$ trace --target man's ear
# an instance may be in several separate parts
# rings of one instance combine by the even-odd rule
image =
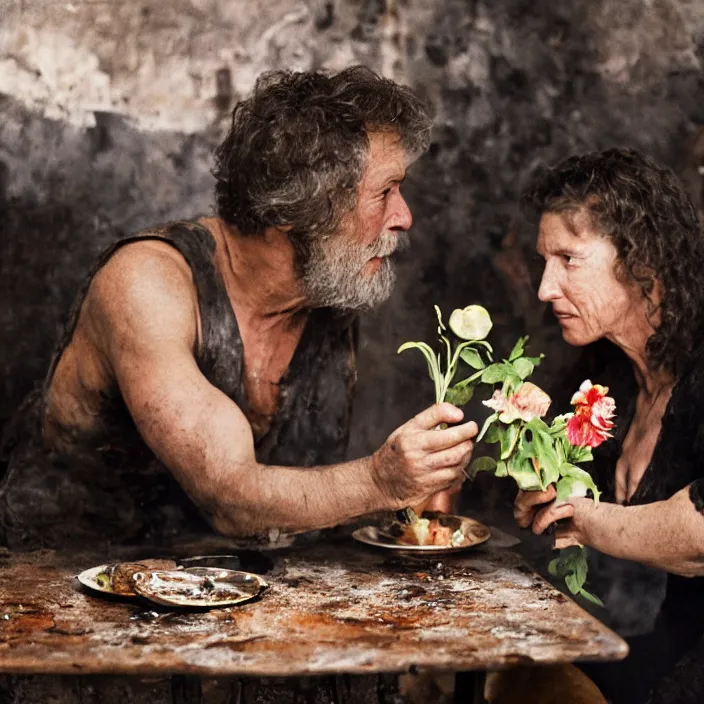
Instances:
[[[273,246],[292,246],[291,238],[288,234],[294,229],[294,225],[288,224],[284,225],[280,225],[270,226],[266,228],[263,234],[264,241]]]
[[[292,230],[294,226],[289,224],[284,225],[273,225],[266,228],[264,232],[264,239],[270,242],[280,240],[282,236],[288,241],[288,233]]]

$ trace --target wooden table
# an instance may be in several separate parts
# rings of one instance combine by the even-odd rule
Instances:
[[[409,557],[356,544],[349,539],[268,552],[256,565],[245,557],[244,563],[264,568],[270,587],[257,601],[231,608],[197,613],[155,612],[150,605],[105,599],[82,590],[74,576],[83,569],[106,561],[104,555],[54,553],[0,554],[0,672],[29,675],[185,675],[207,677],[323,676],[340,673],[353,674],[485,670],[520,663],[558,663],[585,660],[621,660],[628,652],[624,641],[529,569],[517,554],[490,542],[466,552],[435,559]],[[119,558],[147,556],[122,553]]]

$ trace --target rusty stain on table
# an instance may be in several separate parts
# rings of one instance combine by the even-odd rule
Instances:
[[[204,612],[154,612],[151,605],[106,599],[81,589],[74,575],[105,560],[97,556],[44,552],[0,555],[0,672],[20,674],[184,674],[206,676],[265,676],[384,673],[419,670],[458,671],[503,667],[518,663],[551,663],[581,660],[618,660],[628,653],[624,641],[525,566],[515,553],[486,544],[461,554],[432,559],[400,556],[370,549],[348,541],[268,552],[274,566],[265,575],[271,586],[258,600],[235,607]]]

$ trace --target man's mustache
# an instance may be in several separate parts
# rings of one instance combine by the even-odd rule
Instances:
[[[389,256],[397,251],[403,251],[408,248],[410,241],[408,233],[404,231],[396,231],[392,232],[383,232],[380,236],[370,247],[370,258],[375,257],[384,257]]]

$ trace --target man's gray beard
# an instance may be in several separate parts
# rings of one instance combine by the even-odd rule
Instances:
[[[407,248],[409,236],[404,232],[383,233],[370,247],[351,242],[339,235],[312,244],[303,273],[303,284],[307,300],[312,307],[329,307],[337,309],[361,311],[371,309],[388,299],[394,286],[396,275],[389,257],[392,252]],[[374,257],[383,257],[379,268],[372,275],[362,276],[361,269]]]

